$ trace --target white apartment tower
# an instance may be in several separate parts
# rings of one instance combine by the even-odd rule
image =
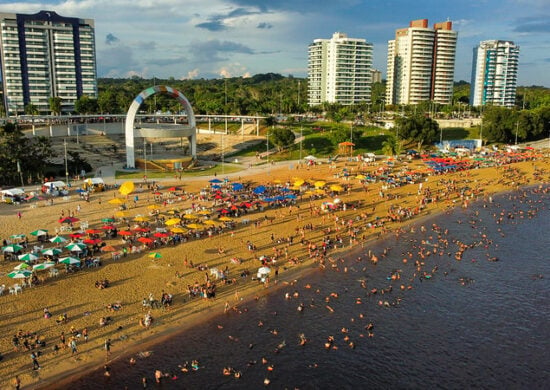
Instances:
[[[386,104],[415,104],[425,101],[431,101],[443,104],[451,103],[453,91],[455,58],[456,52],[457,32],[452,30],[452,22],[450,21],[434,24],[433,28],[429,28],[427,19],[410,21],[410,27],[396,30],[395,39],[388,42],[387,76],[386,91]]]
[[[308,104],[312,106],[321,104],[325,102],[347,105],[370,102],[372,73],[371,74],[372,60],[372,45],[364,39],[350,38],[345,34],[336,32],[331,39],[317,39],[309,45],[308,56]]]
[[[519,46],[510,41],[494,40],[481,41],[473,52],[472,73],[470,101],[473,106],[481,106],[486,104],[490,104],[498,106],[511,107],[515,106],[518,67],[519,59]]]
[[[8,115],[22,114],[28,104],[33,104],[42,113],[49,112],[49,97],[61,97],[62,111],[72,111],[76,100],[83,95],[97,99],[97,87],[94,20],[63,17],[51,11],[41,11],[35,14],[0,13],[0,62],[4,92],[4,104]]]

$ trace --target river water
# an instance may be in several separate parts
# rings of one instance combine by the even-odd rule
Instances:
[[[87,375],[65,388],[92,389],[103,388],[120,389],[142,388],[142,377],[147,379],[149,388],[178,389],[244,389],[267,388],[340,389],[374,388],[381,389],[442,388],[448,389],[483,388],[529,389],[546,388],[550,382],[550,363],[547,355],[550,348],[550,194],[534,193],[527,189],[524,196],[519,192],[498,196],[490,203],[473,205],[470,209],[458,209],[422,222],[425,232],[418,223],[414,233],[408,230],[397,238],[393,235],[369,245],[323,271],[317,271],[266,297],[241,305],[239,309],[177,336],[153,349],[150,358],[139,359],[134,367],[125,359],[111,364],[111,378],[104,377],[102,370]],[[194,359],[198,360],[200,369],[183,374],[179,366]],[[414,277],[414,260],[423,261],[424,278]],[[222,371],[227,365],[242,373],[240,378],[222,375]],[[156,368],[170,374],[158,385],[153,382]],[[366,260],[369,249],[380,258],[377,266]],[[460,261],[455,258],[459,241],[467,246]],[[301,333],[308,340],[304,346],[299,345]],[[330,335],[335,340],[326,348]],[[393,291],[380,294],[391,285]],[[364,327],[371,323],[373,327],[370,331]]]

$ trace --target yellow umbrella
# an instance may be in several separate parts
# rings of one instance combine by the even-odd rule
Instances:
[[[182,217],[185,219],[191,220],[198,219],[199,217],[195,215],[191,214],[186,214]]]
[[[232,221],[232,218],[224,216],[223,216],[219,218],[219,221],[225,222]]]
[[[273,179],[273,183],[277,184],[281,184],[283,182],[279,179],[275,179],[274,181]]]
[[[168,226],[172,226],[177,224],[181,222],[181,219],[179,218],[172,218],[167,220],[166,219],[165,224]]]
[[[324,181],[316,181],[314,184],[315,187],[317,188],[321,188],[325,186],[326,184],[326,182]]]
[[[149,205],[146,207],[151,210],[159,209],[159,205],[153,204]]]
[[[186,226],[189,228],[192,229],[200,229],[204,228],[204,225],[193,223]]]
[[[335,184],[334,184],[330,186],[330,188],[333,192],[334,191],[338,192],[343,190],[343,187],[339,185]]]
[[[289,188],[292,190],[298,191],[302,188],[299,186],[298,186],[295,185]]]
[[[144,222],[149,221],[149,218],[145,216],[139,215],[137,215],[134,219],[134,221],[139,222]]]
[[[361,174],[360,174],[356,176],[356,179],[361,180],[367,179],[366,178],[366,176],[365,176]]]
[[[126,201],[125,199],[119,198],[113,198],[108,201],[109,204],[118,205],[124,204]]]
[[[315,192],[317,194],[325,194],[325,190],[321,189],[316,189]]]
[[[114,213],[115,217],[120,218],[128,216],[128,212],[124,211],[118,211]]]
[[[212,220],[205,220],[203,223],[206,225],[216,225],[216,222]]]
[[[206,210],[202,210],[200,211],[196,214],[205,215],[210,215],[211,213],[210,211]]]
[[[127,195],[131,193],[134,189],[135,187],[133,182],[131,181],[127,181],[122,184],[119,189],[119,193],[123,195]]]
[[[305,180],[303,179],[297,179],[296,181],[295,179],[294,186],[295,186],[299,187],[305,183]]]
[[[170,231],[173,233],[186,233],[189,231],[185,229],[180,227],[175,227],[170,229]]]

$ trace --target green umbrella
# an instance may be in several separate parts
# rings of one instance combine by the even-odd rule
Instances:
[[[2,248],[3,252],[8,252],[15,253],[20,251],[24,249],[22,246],[16,244],[12,244]]]
[[[39,229],[29,233],[34,236],[39,236],[46,235],[48,234],[48,230],[44,229]]]
[[[55,262],[47,261],[46,262],[40,263],[33,266],[33,270],[44,270],[55,266],[56,264]]]
[[[41,253],[46,256],[53,256],[58,255],[62,253],[62,250],[58,248],[49,248],[41,250]]]
[[[68,245],[65,248],[72,252],[78,252],[83,251],[86,247],[86,245],[81,243],[72,243]]]
[[[149,257],[154,259],[159,258],[163,257],[162,256],[160,253],[156,252],[151,252],[150,254],[149,252]]]
[[[81,262],[78,258],[70,257],[67,257],[60,259],[59,262],[64,264],[71,265],[76,265],[81,263]]]
[[[28,269],[30,267],[27,263],[23,262],[18,265],[19,266],[14,267],[14,270],[19,270]]]
[[[49,240],[53,243],[62,243],[68,241],[65,237],[60,236],[56,236],[52,238]]]
[[[100,221],[107,223],[111,223],[115,221],[113,218],[104,218]]]
[[[15,270],[7,274],[8,277],[15,279],[21,279],[30,277],[32,274],[32,272],[28,270]]]
[[[34,261],[38,259],[38,256],[35,255],[31,253],[25,253],[27,254],[20,255],[18,256],[19,260],[27,262],[32,261]]]
[[[20,240],[25,238],[27,236],[24,234],[15,234],[10,236],[11,239]]]

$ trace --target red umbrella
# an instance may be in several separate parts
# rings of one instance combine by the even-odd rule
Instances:
[[[129,231],[122,230],[118,232],[118,235],[125,236],[129,236],[135,234]]]
[[[73,223],[79,221],[79,219],[75,217],[65,217],[58,220],[59,223]]]
[[[138,241],[140,241],[138,242],[149,244],[147,243],[151,243],[154,241],[150,238],[145,237],[141,237],[136,240]]]
[[[105,230],[112,230],[116,228],[115,226],[111,225],[106,225],[102,226],[102,229]]]
[[[134,231],[139,232],[147,232],[151,229],[140,227],[136,228],[135,227]]]
[[[86,232],[88,234],[99,234],[103,233],[102,230],[96,229],[87,229]]]
[[[157,232],[153,234],[154,237],[165,238],[163,237],[168,237],[169,235],[168,233],[162,232]]]
[[[82,233],[71,233],[69,236],[72,238],[79,238],[85,235]]]
[[[171,187],[167,189],[169,190],[168,191],[172,192],[176,191],[180,191],[182,189],[179,187]]]
[[[86,239],[82,241],[84,242],[84,243],[93,245],[101,243],[103,241],[100,239]]]
[[[152,193],[154,194],[152,195],[162,195],[162,193],[157,191]]]

